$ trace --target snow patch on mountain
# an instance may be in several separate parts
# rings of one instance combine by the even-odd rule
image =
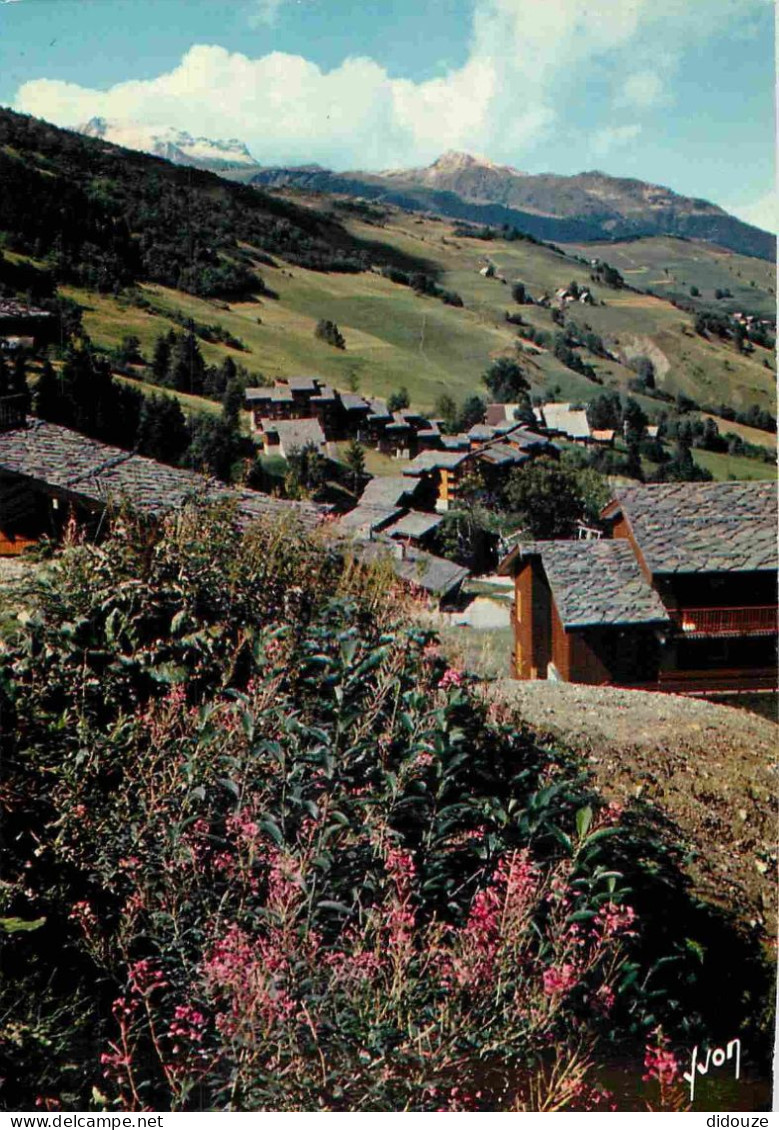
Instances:
[[[80,133],[131,149],[153,154],[181,164],[190,164],[206,168],[219,168],[257,165],[256,161],[244,143],[238,139],[223,140],[192,136],[188,132],[171,127],[151,127],[131,122],[108,121],[104,118],[94,117],[78,128]]]

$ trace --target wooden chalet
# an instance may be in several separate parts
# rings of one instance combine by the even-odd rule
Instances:
[[[597,540],[551,541],[517,545],[501,564],[498,572],[515,576],[513,677],[550,679],[684,693],[708,693],[772,690],[777,687],[777,493],[773,482],[730,482],[726,483],[636,485],[622,488],[601,514],[609,536]]]
[[[261,431],[260,436],[265,456],[277,455],[289,460],[290,455],[308,448],[314,448],[319,454],[326,454],[326,439],[324,431],[315,417],[304,417],[299,419],[274,421],[266,419],[261,420]]]
[[[104,516],[107,510],[124,505],[148,519],[159,518],[194,501],[210,503],[233,501],[240,526],[246,526],[259,517],[289,516],[308,530],[319,524],[328,509],[311,503],[275,499],[252,490],[232,488],[198,473],[168,466],[128,451],[99,442],[67,428],[34,418],[26,419],[17,413],[15,425],[0,428],[0,555],[13,555],[45,536],[58,539],[71,516],[95,534],[105,527]],[[6,406],[0,400],[0,416]]]
[[[427,505],[441,512],[457,509],[460,503],[462,485],[467,476],[478,471],[488,488],[498,488],[511,471],[522,466],[539,454],[556,458],[560,452],[549,439],[530,430],[521,424],[514,423],[502,427],[476,426],[464,437],[440,437],[443,450],[429,449],[423,450],[404,468],[403,475],[422,479]],[[454,441],[450,448],[448,440]]]
[[[422,478],[426,487],[427,501],[435,510],[443,512],[457,508],[463,481],[473,470],[475,455],[471,452],[425,450],[418,455],[403,469],[403,474],[411,478]]]

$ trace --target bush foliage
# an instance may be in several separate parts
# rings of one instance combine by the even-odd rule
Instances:
[[[430,632],[409,624],[380,567],[370,572],[286,527],[260,525],[241,539],[229,511],[192,509],[155,531],[116,516],[113,535],[100,546],[71,542],[24,598],[26,610],[7,638],[0,669],[6,862],[1,924],[4,929],[5,1103],[13,1109],[46,1109],[411,1110],[588,1109],[608,1101],[590,1079],[595,1042],[638,1033],[676,1015],[671,984],[693,981],[699,956],[680,958],[675,914],[668,912],[672,870],[621,816],[592,795],[572,758],[535,740],[504,707],[487,708],[464,674],[449,667]],[[645,869],[646,895],[665,926],[647,930],[632,874]],[[662,965],[675,966],[664,986]]]

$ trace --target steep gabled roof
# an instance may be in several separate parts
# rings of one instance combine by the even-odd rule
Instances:
[[[520,560],[540,556],[561,621],[567,630],[598,626],[612,626],[626,624],[668,624],[668,615],[658,595],[644,578],[632,548],[625,539],[583,541],[542,541],[518,546],[516,552]]]
[[[620,512],[626,518],[640,552],[650,571],[655,574],[776,571],[778,565],[777,544],[777,487],[774,481],[758,482],[684,483],[637,485],[618,488],[614,501],[604,510],[604,517],[616,517]]]

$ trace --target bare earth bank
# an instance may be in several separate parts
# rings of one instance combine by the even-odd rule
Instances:
[[[779,727],[768,719],[731,707],[673,695],[537,681],[502,680],[485,685],[485,697],[516,705],[527,723],[541,735],[549,734],[584,755],[594,773],[599,789],[607,799],[622,802],[636,796],[658,806],[676,824],[680,840],[694,855],[689,870],[699,894],[712,903],[739,909],[750,923],[762,926],[771,938],[774,934],[777,881],[777,816]]]

